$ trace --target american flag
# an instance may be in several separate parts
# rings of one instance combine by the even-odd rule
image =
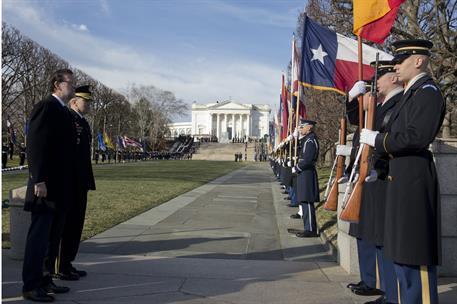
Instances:
[[[125,146],[131,146],[140,148],[142,151],[142,144],[134,140],[129,138],[126,136],[124,136],[124,140]]]

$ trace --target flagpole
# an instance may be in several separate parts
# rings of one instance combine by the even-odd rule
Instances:
[[[286,142],[287,138],[282,138],[283,134],[283,123],[284,113],[286,109],[283,104],[283,101],[286,100],[286,105],[287,103],[287,92],[285,84],[285,74],[283,70],[282,72],[282,83],[281,94],[281,98],[280,103],[281,101],[281,106],[280,108],[282,109],[281,114],[281,123],[280,128],[281,132],[280,137],[281,135],[281,140],[285,140],[283,141]],[[288,154],[286,149],[284,154],[287,160]],[[288,129],[287,131],[287,137],[288,135]]]
[[[363,57],[362,59],[363,49],[362,39],[359,35],[358,38],[358,76],[359,80],[363,80]],[[362,95],[358,97],[359,109],[359,130],[362,130],[363,126],[363,95]]]
[[[301,102],[301,98],[300,94],[302,87],[302,82],[301,84],[303,70],[304,60],[301,61],[300,64],[299,79],[297,79],[298,83],[297,98],[297,102],[295,115],[296,115],[295,123],[295,127],[298,131],[299,113],[299,105]],[[304,8],[303,14],[304,18],[303,22],[302,43],[302,50],[300,51],[304,52],[304,43],[306,32],[306,26],[308,17],[307,16],[305,9]],[[298,162],[297,155],[298,141],[298,137],[295,141],[295,161]]]
[[[298,87],[297,98],[297,102],[295,116],[295,128],[298,129],[299,115],[299,106],[301,101],[300,100],[301,85],[300,83]],[[296,141],[295,139],[295,151],[294,155],[295,157],[295,161],[297,161],[297,157],[298,141],[298,137]],[[295,162],[294,165],[296,164]]]
[[[294,86],[294,75],[295,47],[295,33],[293,33],[292,48],[292,54],[291,59],[292,57],[291,66],[291,85],[290,92],[291,100],[289,104],[288,102],[288,119],[289,135],[291,135],[293,131],[292,128],[292,106],[291,106],[293,98]],[[292,162],[292,143],[289,143],[289,158],[290,156]]]

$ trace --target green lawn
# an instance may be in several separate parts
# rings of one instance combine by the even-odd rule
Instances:
[[[217,177],[225,174],[244,165],[245,163],[201,161],[150,161],[144,162],[110,165],[94,166],[97,190],[89,192],[87,216],[82,238],[86,239],[147,210],[201,185]],[[317,205],[316,216],[320,229],[332,243],[336,245],[337,228],[336,223],[336,212],[327,211],[322,208],[324,201]],[[27,170],[19,173],[8,173],[2,174],[2,200],[8,199],[8,190],[25,185],[27,177]],[[9,212],[7,208],[2,210],[2,244],[3,248],[9,247]],[[321,167],[318,171],[322,199],[331,168]]]
[[[11,161],[8,157],[8,159],[7,163],[6,168],[17,167],[19,166],[20,159],[18,155],[13,155],[13,159]],[[26,159],[24,164],[27,165],[27,161]]]
[[[86,239],[173,198],[179,195],[204,184],[235,169],[242,167],[246,163],[213,161],[195,161],[152,161],[111,165],[94,166],[94,171],[96,182],[97,190],[89,192],[88,201],[88,206],[83,234],[83,239]],[[2,174],[2,200],[8,199],[8,190],[25,185],[28,171],[23,171],[19,173],[8,173]],[[7,208],[2,210],[2,248],[9,247],[9,212]]]

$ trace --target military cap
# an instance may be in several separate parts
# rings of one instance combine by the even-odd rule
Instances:
[[[391,72],[395,72],[394,65],[395,67],[395,62],[391,61],[378,61],[378,71],[377,76],[378,78],[387,73]],[[374,67],[376,66],[376,61],[370,63],[371,66]]]
[[[392,44],[395,49],[394,53],[394,57],[392,61],[396,63],[400,63],[410,56],[415,54],[419,55],[423,55],[430,56],[430,50],[433,46],[432,42],[428,40],[418,39],[413,39],[409,40],[401,40],[397,41]]]
[[[86,100],[91,100],[91,98],[90,85],[82,85],[84,86],[80,86],[75,89],[75,95],[76,97],[80,97]]]
[[[316,121],[305,119],[300,119],[299,126],[301,128],[307,125],[315,125],[316,123]]]

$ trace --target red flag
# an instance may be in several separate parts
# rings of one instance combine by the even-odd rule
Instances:
[[[400,5],[406,0],[354,0],[353,3],[354,25],[354,33],[364,39],[380,44],[382,44],[389,34],[397,15]]]

